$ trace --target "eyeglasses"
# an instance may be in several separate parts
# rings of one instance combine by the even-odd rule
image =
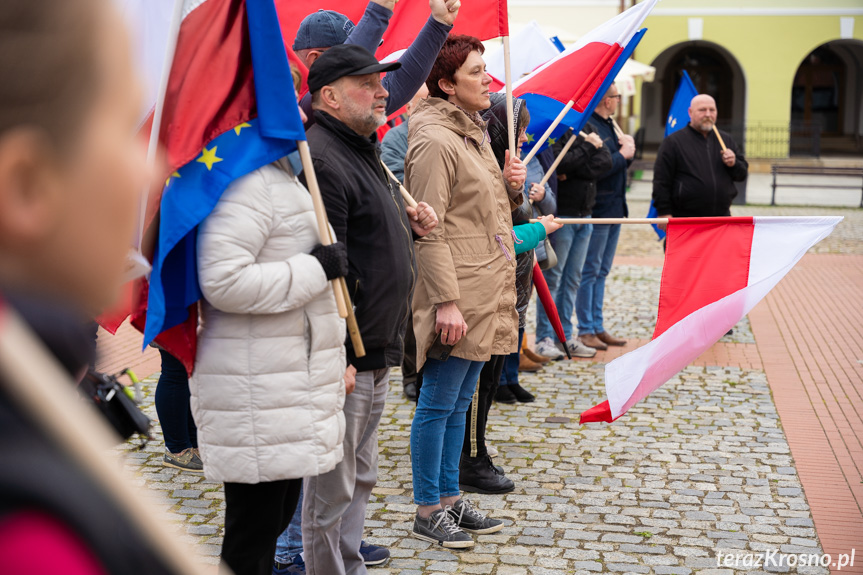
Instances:
[[[622,96],[619,94],[616,95],[608,96],[608,98],[615,99],[620,99]]]

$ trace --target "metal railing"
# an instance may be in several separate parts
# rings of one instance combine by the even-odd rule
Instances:
[[[821,153],[821,126],[819,122],[808,123],[802,122],[778,123],[754,122],[747,125],[718,123],[717,126],[731,135],[738,144],[743,146],[743,150],[747,157],[756,158],[785,158],[797,156],[810,157],[819,157]]]

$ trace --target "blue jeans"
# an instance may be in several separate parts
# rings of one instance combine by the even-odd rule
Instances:
[[[619,238],[621,224],[594,225],[594,227],[587,252],[587,257],[584,264],[581,286],[578,291],[576,309],[579,335],[596,334],[604,332],[602,311],[606,279],[611,269]]]
[[[459,465],[465,434],[465,415],[475,390],[484,362],[451,357],[445,362],[428,358],[423,368],[423,380],[411,429],[411,455],[414,498],[416,505],[437,505],[442,497],[454,497],[460,495],[459,480]]]
[[[517,385],[519,382],[519,371],[520,353],[525,331],[523,327],[519,329],[518,347],[518,351],[512,353],[507,356],[504,362],[502,376],[499,383],[500,386],[513,385]]]
[[[275,561],[285,564],[290,564],[293,560],[293,558],[303,552],[303,547],[301,523],[302,513],[303,491],[301,487],[296,510],[286,530],[278,537],[275,557]]]
[[[547,283],[567,340],[572,337],[572,317],[575,305],[576,293],[582,280],[582,269],[591,239],[593,224],[579,224],[577,225],[565,225],[551,235],[551,242],[558,259],[557,266],[542,273]],[[536,341],[546,338],[556,339],[556,335],[540,301],[537,298],[537,318]]]
[[[190,398],[189,379],[185,368],[182,363],[167,352],[160,348],[161,362],[161,372],[155,393],[155,405],[160,425],[162,429],[166,449],[172,453],[177,454],[189,448],[197,448],[197,429],[190,408]]]

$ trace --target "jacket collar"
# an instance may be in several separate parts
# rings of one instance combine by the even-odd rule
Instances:
[[[349,145],[365,152],[375,152],[377,145],[377,137],[376,133],[369,137],[365,137],[357,133],[340,120],[327,113],[320,110],[315,110],[315,115],[316,123]]]
[[[687,123],[686,128],[686,129],[690,130],[693,134],[697,136],[702,140],[707,140],[709,136],[702,133],[696,129],[689,123]]]
[[[418,126],[433,124],[442,125],[460,136],[471,139],[479,146],[488,141],[487,133],[473,122],[463,110],[446,100],[435,97],[429,97],[425,100],[420,102],[417,108],[412,115],[414,123]]]

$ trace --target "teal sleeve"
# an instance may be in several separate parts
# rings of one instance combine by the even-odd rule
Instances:
[[[513,229],[515,236],[514,246],[516,255],[535,249],[546,237],[545,227],[538,222],[524,224],[515,225]]]

